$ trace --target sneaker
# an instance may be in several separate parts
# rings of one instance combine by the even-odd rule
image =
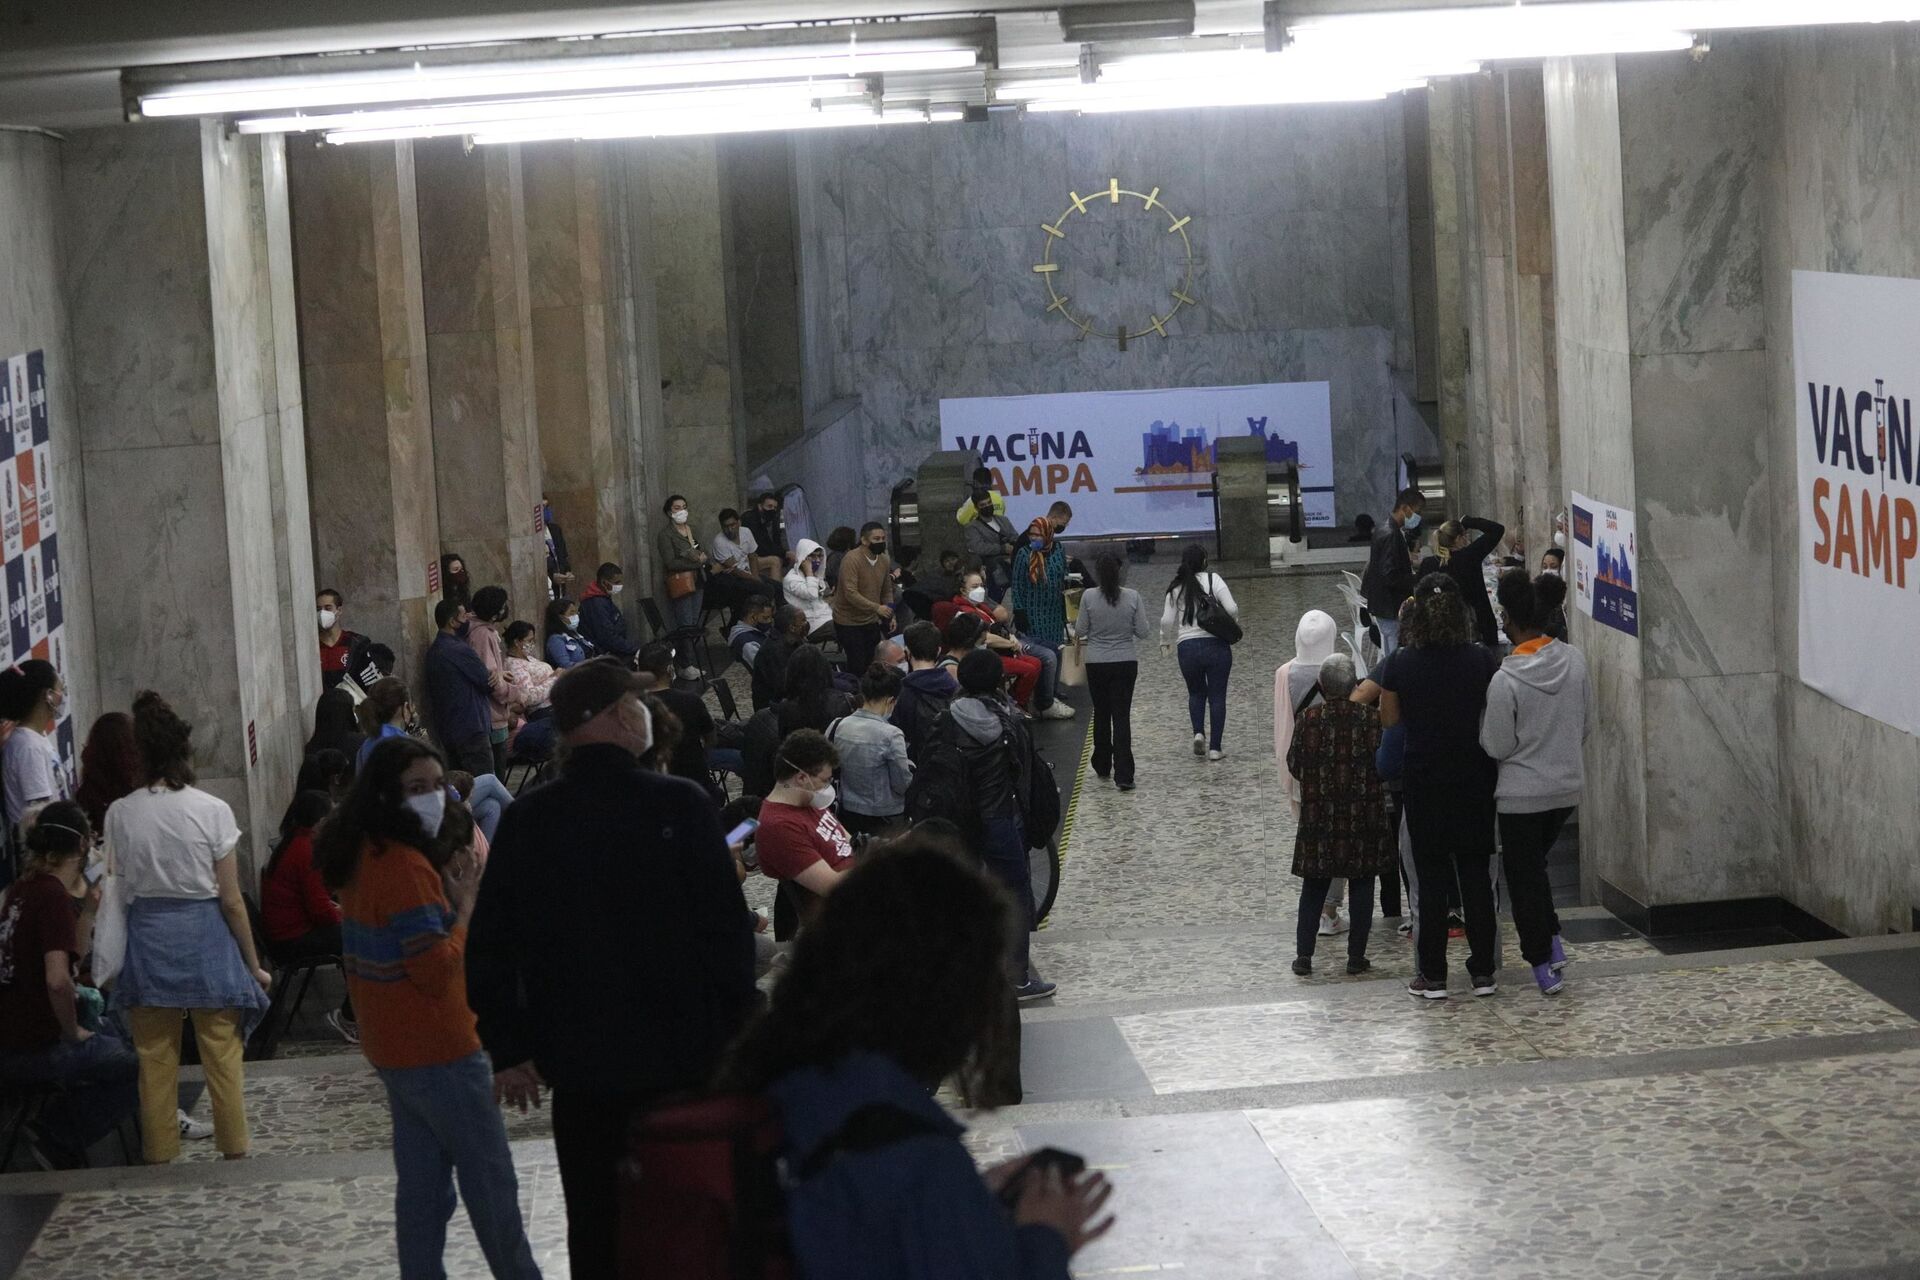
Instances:
[[[1317,932],[1318,936],[1335,936],[1347,932],[1349,926],[1347,921],[1339,915],[1328,916],[1323,914],[1318,924]]]
[[[1223,750],[1218,749],[1214,749],[1207,752],[1207,759],[1211,762],[1218,762],[1222,760],[1225,754]]]
[[[1414,924],[1409,920],[1404,920],[1396,926],[1398,934],[1411,939],[1414,929]]]
[[[1372,967],[1370,960],[1364,957],[1349,959],[1346,966],[1346,973],[1350,976],[1358,976],[1368,973]]]
[[[194,1120],[183,1110],[177,1110],[177,1117],[181,1140],[201,1140],[211,1138],[215,1132],[213,1126],[209,1123]]]
[[[1311,958],[1302,956],[1295,959],[1291,965],[1291,971],[1296,976],[1303,977],[1310,976],[1312,972],[1312,965]]]
[[[1053,996],[1057,989],[1057,985],[1038,978],[1030,978],[1015,990],[1017,1001],[1024,1002],[1043,999]]]
[[[1551,938],[1551,954],[1550,967],[1553,973],[1557,974],[1564,970],[1569,961],[1563,947],[1561,936],[1557,934]]]
[[[1132,792],[1135,788],[1134,782],[1120,782],[1115,784],[1118,791],[1123,792]]]
[[[1472,994],[1477,997],[1487,997],[1496,994],[1497,988],[1495,979],[1491,974],[1483,977],[1471,977]]]
[[[1416,976],[1407,987],[1408,994],[1417,999],[1437,1000],[1447,998],[1449,993],[1444,984],[1431,982],[1423,976]]]
[[[1543,996],[1551,996],[1562,990],[1565,982],[1549,964],[1532,965],[1532,972]]]
[[[1192,746],[1193,754],[1197,757],[1204,757],[1207,751],[1205,736],[1200,733],[1193,734]]]
[[[696,681],[702,678],[700,668],[689,665],[678,669],[679,678],[686,681]]]
[[[1063,701],[1056,699],[1043,710],[1038,713],[1038,718],[1046,720],[1064,720],[1073,719],[1075,715],[1074,709]]]
[[[342,1037],[344,1041],[351,1045],[358,1045],[360,1041],[357,1025],[354,1021],[343,1016],[338,1009],[325,1014],[324,1020],[329,1027]]]
[[[1457,939],[1466,937],[1464,922],[1459,915],[1450,913],[1448,917],[1448,939]]]

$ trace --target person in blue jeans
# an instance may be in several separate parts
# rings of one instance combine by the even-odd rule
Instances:
[[[1161,622],[1163,654],[1177,645],[1179,666],[1187,687],[1194,755],[1216,762],[1222,759],[1228,682],[1233,662],[1232,646],[1199,626],[1200,603],[1208,599],[1237,621],[1239,609],[1224,579],[1208,570],[1205,548],[1191,543],[1182,554],[1181,566],[1166,591]]]

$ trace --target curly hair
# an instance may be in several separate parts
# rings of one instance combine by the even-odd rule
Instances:
[[[1500,576],[1496,590],[1497,599],[1512,628],[1528,632],[1543,632],[1565,601],[1566,587],[1563,579],[1546,573],[1537,578],[1530,578],[1524,569],[1512,569]]]
[[[1414,607],[1411,615],[1404,624],[1406,644],[1415,648],[1447,648],[1472,643],[1475,635],[1471,618],[1456,583],[1445,574],[1435,572],[1423,577],[1416,586],[1413,597]]]
[[[774,990],[768,1007],[745,1029],[728,1054],[718,1077],[722,1089],[759,1092],[796,1068],[830,1066],[856,1052],[883,1054],[930,1088],[956,1075],[964,1098],[979,1099],[985,1065],[992,1060],[1001,1012],[1010,995],[1007,959],[1014,921],[1010,898],[950,841],[916,830],[878,847],[824,898],[817,920],[799,936],[787,975]]]
[[[191,762],[191,726],[179,716],[161,694],[150,689],[137,694],[132,709],[135,737],[149,785],[163,785],[169,790],[179,790],[192,784],[196,777]]]

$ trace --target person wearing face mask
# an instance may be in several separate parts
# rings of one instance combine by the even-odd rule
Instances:
[[[639,760],[652,748],[653,724],[641,696],[648,682],[606,657],[567,670],[552,690],[553,719],[566,744],[559,777],[516,800],[497,831],[469,933],[466,993],[493,1064],[495,1089],[511,1106],[532,1107],[549,1086],[554,1143],[566,1207],[572,1272],[576,1277],[618,1275],[619,1177],[631,1116],[667,1094],[702,1089],[756,1001],[754,928],[714,804],[695,782],[644,769]]]
[[[1437,533],[1437,543],[1442,553],[1442,571],[1459,585],[1462,600],[1474,618],[1476,637],[1480,643],[1491,646],[1499,644],[1499,633],[1488,596],[1485,578],[1485,563],[1506,533],[1505,526],[1473,515],[1445,522]]]
[[[913,774],[904,733],[890,721],[903,681],[898,671],[877,661],[861,678],[861,706],[850,715],[832,723],[826,736],[842,758],[840,773],[846,792],[842,805],[842,818],[848,830],[868,836],[884,836],[904,829],[905,795]]]
[[[401,1277],[442,1277],[446,1226],[455,1202],[455,1181],[492,1276],[533,1279],[540,1275],[525,1234],[511,1149],[467,996],[465,962],[480,873],[469,851],[473,821],[463,806],[450,803],[441,758],[432,748],[404,737],[379,742],[349,793],[315,838],[314,859],[326,886],[338,893],[342,917],[342,961],[356,1012],[362,1051],[385,1087],[393,1124],[396,1233]]]
[[[833,780],[841,762],[837,748],[818,730],[802,729],[788,735],[778,748],[774,787],[763,802],[755,838],[762,874],[796,887],[801,927],[811,921],[821,899],[853,865],[852,836],[831,809],[837,795]]]
[[[493,773],[491,738],[493,692],[503,681],[489,669],[467,641],[473,625],[465,604],[451,599],[441,601],[434,610],[438,632],[423,661],[429,705],[434,717],[434,732],[450,760],[461,768],[477,774]]]
[[[1549,612],[1544,624],[1545,634],[1555,641],[1567,643],[1569,635],[1564,603],[1554,605]],[[1541,558],[1541,576],[1564,580],[1565,551],[1560,545],[1549,546]],[[1564,538],[1564,534],[1557,531],[1554,536],[1557,544]]]
[[[756,547],[751,556],[751,563],[756,573],[771,582],[779,582],[784,565],[798,557],[790,555],[778,494],[767,490],[756,497],[751,507],[742,517],[742,526],[751,531]]]
[[[579,604],[579,634],[595,655],[615,657],[630,664],[638,649],[637,643],[629,637],[626,621],[617,601],[624,588],[623,571],[620,565],[606,561],[597,568],[595,581],[583,591]]]
[[[355,761],[355,771],[364,769],[373,749],[379,742],[390,738],[410,736],[409,729],[415,715],[407,685],[397,677],[386,677],[372,684],[358,710],[359,724],[365,736]]]
[[[825,551],[820,544],[810,539],[801,539],[796,549],[795,562],[781,581],[786,602],[804,613],[807,625],[807,638],[818,644],[834,637],[834,614],[824,573]]]
[[[443,599],[455,600],[464,605],[470,600],[470,579],[462,557],[454,552],[442,555],[440,562]]]
[[[1000,658],[1007,676],[1012,680],[1012,695],[1015,703],[1049,718],[1070,718],[1072,710],[1053,700],[1048,687],[1057,671],[1057,663],[1049,670],[1052,651],[1040,645],[1027,646],[1013,635],[1011,608],[1006,603],[995,604],[990,600],[983,573],[975,569],[963,575],[960,593],[951,600],[954,616],[971,615],[979,619],[982,625],[980,644]]]
[[[470,609],[472,617],[465,639],[482,661],[490,675],[490,715],[489,744],[494,765],[485,772],[499,773],[503,771],[514,718],[524,706],[524,691],[519,687],[516,676],[506,667],[501,635],[509,615],[509,599],[504,587],[486,586],[474,594]]]
[[[1008,561],[1014,550],[1016,531],[1007,516],[1004,496],[992,488],[992,474],[985,466],[977,469],[969,496],[956,513],[956,521],[962,527],[963,549],[968,557],[982,565],[988,579],[990,592],[997,600],[1004,594],[1008,584]]]
[[[17,833],[32,810],[49,802],[74,798],[71,783],[52,736],[65,700],[65,685],[51,662],[32,658],[0,671],[0,715],[16,724],[0,751],[0,779],[3,783],[7,830]]]
[[[595,649],[580,633],[581,618],[579,603],[563,597],[549,602],[544,619],[544,650],[547,662],[559,672],[569,669],[592,657]]]
[[[662,574],[670,624],[676,630],[698,628],[702,623],[705,593],[703,583],[710,557],[696,538],[691,524],[688,503],[682,495],[673,494],[662,507],[668,522],[657,534],[656,545]],[[682,678],[697,678],[699,669],[683,661],[680,672]]]
[[[360,671],[365,665],[364,651],[369,643],[365,637],[341,626],[344,598],[336,588],[328,587],[317,592],[316,600],[321,669],[324,689],[331,690],[351,673]]]
[[[775,586],[764,579],[753,569],[758,547],[754,532],[745,526],[740,512],[732,508],[723,508],[719,513],[719,530],[710,543],[711,552],[706,587],[719,607],[732,610],[736,621],[755,599],[770,599],[779,593]]]
[[[832,613],[837,640],[846,655],[848,672],[862,672],[871,664],[875,650],[892,624],[895,587],[884,525],[870,521],[860,528],[857,547],[846,553],[840,564],[838,583],[832,595]]]
[[[1399,647],[1399,608],[1412,594],[1415,581],[1407,534],[1419,530],[1425,497],[1419,489],[1410,486],[1399,493],[1388,519],[1375,534],[1360,589],[1382,637],[1382,662]]]
[[[1058,540],[1066,530],[1074,513],[1065,501],[1055,501],[1045,516],[1036,519],[1017,543],[1011,562],[1011,585],[1007,599],[1014,610],[1025,617],[1023,635],[1048,647],[1057,656],[1065,641],[1065,582],[1068,564],[1064,547]]]

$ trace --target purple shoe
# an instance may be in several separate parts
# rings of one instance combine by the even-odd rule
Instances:
[[[1569,962],[1564,950],[1560,934],[1554,934],[1551,940],[1551,957],[1549,965],[1553,973],[1558,974],[1566,967]]]
[[[1544,964],[1532,966],[1532,972],[1543,996],[1552,996],[1564,988],[1564,980],[1552,969],[1551,965]]]

